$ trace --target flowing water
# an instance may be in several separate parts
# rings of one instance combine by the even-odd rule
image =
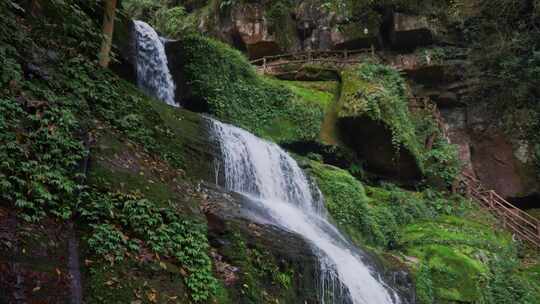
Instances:
[[[294,160],[277,145],[260,139],[246,131],[217,121],[212,121],[214,134],[220,145],[223,161],[221,165],[223,172],[226,188],[246,195],[269,214],[272,223],[303,236],[310,244],[320,260],[320,299],[322,303],[383,304],[400,303],[398,295],[379,278],[374,270],[364,263],[362,253],[348,242],[336,228],[327,220],[323,202],[316,186],[312,185]]]
[[[137,72],[137,79],[138,85],[144,92],[161,100],[172,106],[178,106],[175,102],[175,85],[169,70],[163,41],[151,26],[144,22],[135,20],[134,22],[136,34],[136,50]]]

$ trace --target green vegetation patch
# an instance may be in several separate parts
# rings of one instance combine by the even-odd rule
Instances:
[[[521,270],[514,245],[509,234],[494,228],[494,221],[491,216],[476,208],[468,201],[460,197],[434,191],[428,188],[421,192],[407,191],[388,184],[376,187],[363,185],[346,171],[338,168],[311,161],[308,166],[308,170],[314,178],[324,195],[327,209],[340,228],[348,233],[357,245],[371,247],[377,252],[384,250],[402,256],[414,273],[419,303],[441,303],[454,302],[477,303],[504,303],[504,297],[512,298],[517,303],[538,303],[533,300],[538,291],[532,283],[537,273],[534,266]],[[503,274],[510,279],[502,281]]]
[[[293,267],[287,261],[278,259],[269,251],[262,246],[254,245],[249,246],[247,241],[242,234],[235,231],[229,231],[226,238],[231,241],[230,246],[224,247],[224,253],[229,259],[231,264],[240,268],[241,273],[238,284],[240,288],[232,292],[240,292],[234,298],[241,297],[244,303],[292,303],[297,301],[296,294],[298,286],[295,280],[297,276]]]
[[[306,90],[297,91],[301,94],[296,94],[289,88],[277,82],[260,77],[256,74],[254,69],[240,52],[232,49],[226,45],[208,38],[194,35],[185,38],[178,46],[177,54],[184,63],[182,73],[191,89],[191,102],[196,104],[223,120],[239,126],[252,132],[259,136],[271,139],[277,142],[289,142],[303,140],[316,140],[320,132],[320,127],[324,114],[324,107],[318,103],[303,99],[302,95],[306,96]]]
[[[335,81],[301,81],[279,80],[274,80],[275,82],[280,84],[286,87],[292,91],[299,99],[303,100],[307,104],[312,103],[320,106],[327,111],[330,105],[331,106],[334,101],[337,90],[338,83]]]
[[[19,217],[33,223],[50,216],[60,220],[76,219],[77,227],[84,230],[84,246],[88,247],[91,258],[97,265],[116,264],[146,254],[150,256],[150,260],[162,258],[183,271],[175,277],[184,282],[192,301],[205,301],[211,297],[216,285],[208,252],[205,223],[192,218],[186,219],[173,203],[179,203],[166,191],[164,182],[157,180],[154,188],[149,189],[145,180],[124,172],[115,175],[106,167],[96,167],[90,182],[102,183],[100,189],[84,185],[85,171],[89,150],[95,143],[96,138],[103,135],[103,154],[92,157],[112,157],[123,152],[122,145],[137,146],[141,153],[147,153],[176,170],[184,169],[184,156],[189,155],[185,143],[202,124],[200,116],[169,107],[140,93],[135,87],[104,69],[98,68],[93,60],[99,46],[100,39],[94,39],[100,28],[91,18],[98,7],[81,2],[45,1],[47,9],[51,8],[52,16],[47,11],[39,18],[25,18],[19,7],[9,1],[0,3],[1,15],[0,26],[7,30],[0,33],[0,60],[3,64],[0,94],[0,154],[3,159],[0,165],[0,185],[4,204],[10,208],[17,208]],[[113,191],[122,189],[116,186],[123,181],[130,184],[122,195]],[[135,189],[148,189],[143,197],[140,190],[136,195],[126,194]],[[34,66],[31,72],[23,73],[23,67]],[[187,132],[188,137],[175,136],[181,132]]]
[[[136,257],[143,259],[145,254],[150,256],[145,258],[152,260],[157,259],[156,263],[166,270],[168,265],[163,261],[167,261],[183,269],[178,271],[178,276],[183,278],[185,284],[190,291],[192,299],[196,302],[209,299],[214,292],[217,284],[212,272],[212,264],[208,255],[209,247],[206,235],[206,223],[198,223],[190,219],[182,219],[175,210],[174,206],[170,205],[166,208],[158,208],[153,202],[135,195],[129,195],[117,193],[102,193],[95,190],[84,194],[80,209],[80,215],[89,226],[91,232],[86,240],[89,250],[96,256],[112,264]]]
[[[405,149],[412,154],[421,170],[428,179],[437,182],[441,182],[447,185],[451,184],[459,172],[460,166],[456,147],[448,143],[444,138],[440,129],[429,110],[419,110],[412,113],[408,110],[409,102],[407,95],[407,87],[399,72],[388,66],[370,63],[366,63],[359,66],[346,69],[342,73],[342,79],[343,83],[338,112],[338,118],[368,117],[372,121],[381,122],[392,134],[391,142],[397,157],[401,149]],[[426,145],[427,141],[432,144]]]
[[[363,64],[358,67],[348,68],[342,72],[343,85],[342,90],[339,113],[339,118],[354,117],[366,115],[376,121],[382,121],[392,132],[392,141],[396,146],[397,150],[402,145],[409,150],[416,156],[420,155],[420,145],[416,138],[414,122],[410,118],[410,114],[408,108],[408,101],[406,97],[406,86],[404,81],[398,72],[389,67],[376,64]]]

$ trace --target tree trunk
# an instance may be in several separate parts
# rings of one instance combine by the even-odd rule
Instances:
[[[103,39],[99,56],[99,65],[104,68],[108,67],[110,60],[110,54],[112,43],[113,36],[115,15],[117,0],[105,0],[105,5],[103,21]]]

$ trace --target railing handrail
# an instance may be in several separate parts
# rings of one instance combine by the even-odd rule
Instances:
[[[472,197],[486,207],[491,212],[502,218],[504,226],[508,228],[520,238],[533,244],[540,248],[540,220],[525,212],[503,198],[493,190],[485,190],[482,185],[482,184],[477,178],[466,172],[462,172],[467,189],[467,192],[471,194]]]
[[[320,54],[337,54],[345,56],[372,52],[372,50],[367,48],[361,48],[363,49],[343,50],[323,50],[305,51],[288,53],[275,55],[266,56],[256,59],[250,61],[251,64],[255,64],[261,62],[288,57],[293,56],[316,56]],[[313,59],[315,58],[310,58]]]

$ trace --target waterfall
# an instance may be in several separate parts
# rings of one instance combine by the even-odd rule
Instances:
[[[323,204],[320,193],[311,190],[317,186],[312,185],[294,160],[277,145],[260,139],[246,131],[217,121],[212,121],[213,132],[220,145],[223,160],[221,166],[224,171],[224,182],[227,189],[241,193],[251,198],[254,204],[259,204],[269,215],[272,223],[302,236],[312,247],[320,261],[320,299],[321,303],[346,304],[382,304],[401,303],[396,293],[381,280],[377,278],[376,272],[363,262],[362,253],[357,249],[328,221]]]
[[[151,26],[144,22],[135,20],[134,22],[136,34],[136,50],[137,72],[137,78],[138,86],[146,93],[159,99],[173,106],[178,106],[175,102],[175,85],[169,70],[163,41]]]

